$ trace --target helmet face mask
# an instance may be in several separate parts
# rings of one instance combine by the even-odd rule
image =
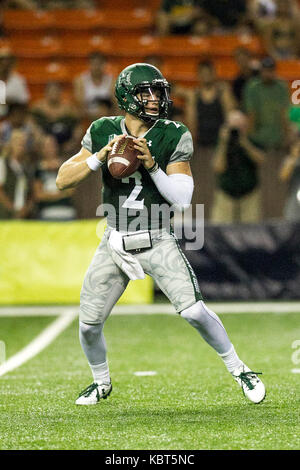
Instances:
[[[146,122],[154,122],[159,119],[163,118],[167,118],[172,102],[170,99],[170,87],[168,83],[157,68],[149,64],[133,64],[122,71],[116,82],[115,93],[120,108]]]
[[[167,118],[168,116],[169,108],[171,104],[169,96],[170,88],[169,84],[164,80],[155,80],[151,83],[147,82],[140,84],[136,86],[134,91],[134,95],[137,99],[139,103],[140,108],[137,114],[138,117],[146,121],[154,121],[160,118]]]

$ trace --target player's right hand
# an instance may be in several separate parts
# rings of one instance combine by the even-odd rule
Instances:
[[[122,134],[117,136],[113,139],[104,147],[98,152],[97,153],[97,157],[99,160],[100,161],[104,162],[106,159],[109,152],[111,151],[114,144],[114,143],[123,138],[126,134]]]

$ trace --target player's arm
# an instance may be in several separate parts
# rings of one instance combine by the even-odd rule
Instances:
[[[300,143],[297,143],[292,149],[291,153],[287,157],[284,162],[280,170],[279,175],[280,180],[285,182],[289,180],[300,157]]]
[[[88,158],[93,154],[83,147],[82,147],[80,151],[65,162],[62,165],[59,169],[58,174],[56,180],[56,184],[59,190],[64,190],[68,188],[75,187],[85,179],[92,171],[86,162]]]
[[[154,183],[162,196],[179,211],[185,211],[190,205],[193,193],[194,184],[189,162],[187,161],[178,161],[169,163],[166,169],[166,173],[162,170],[154,160],[147,145],[146,139],[138,139],[134,141],[135,143],[135,147],[140,150],[141,154],[137,157],[142,160],[144,166],[148,171]]]
[[[258,164],[264,163],[263,162],[265,158],[265,152],[264,152],[251,143],[247,137],[243,135],[240,138],[240,144],[247,152],[249,157]]]
[[[177,162],[171,163],[167,166],[166,171],[166,173],[169,177],[169,175],[178,174],[184,174],[192,177],[192,174],[190,164],[188,161],[183,161],[185,162]]]
[[[112,149],[113,144],[119,139],[123,137],[123,135],[115,137],[110,143],[103,147],[100,151],[93,154],[83,146],[79,152],[62,164],[58,172],[56,183],[58,189],[63,190],[69,188],[75,187],[88,177],[93,171],[97,171],[104,163],[108,154]]]

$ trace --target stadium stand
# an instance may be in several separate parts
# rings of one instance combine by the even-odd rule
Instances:
[[[18,70],[24,74],[28,81],[33,96],[40,95],[34,89],[52,77],[58,79],[67,86],[74,76],[86,68],[88,55],[94,51],[99,51],[107,56],[111,72],[116,74],[128,63],[152,55],[160,55],[163,60],[162,68],[168,79],[191,87],[197,83],[196,67],[198,62],[208,56],[213,59],[219,77],[226,80],[232,80],[237,72],[237,66],[233,56],[237,47],[245,47],[258,57],[266,53],[261,38],[255,35],[243,34],[212,35],[207,37],[181,36],[158,37],[153,34],[155,11],[159,5],[158,1],[147,2],[147,8],[141,8],[141,1],[131,0],[126,11],[121,11],[118,7],[118,2],[114,2],[114,9],[109,9],[106,1],[98,1],[99,10],[56,10],[43,12],[11,10],[5,11],[3,21],[7,39],[18,60]],[[299,60],[278,61],[278,75],[289,81],[299,77]],[[180,67],[177,61],[180,57]]]
[[[116,76],[122,69],[130,63],[158,58],[163,73],[172,84],[193,87],[199,84],[197,69],[198,63],[209,58],[215,66],[218,79],[230,81],[237,77],[239,71],[234,52],[240,48],[248,49],[252,54],[253,59],[259,61],[267,52],[263,38],[255,28],[242,28],[225,32],[221,29],[215,29],[213,33],[206,36],[188,35],[158,36],[155,29],[157,12],[161,4],[161,0],[150,0],[146,3],[141,0],[127,0],[125,11],[123,0],[114,0],[113,7],[111,0],[95,0],[96,9],[57,9],[45,11],[34,11],[6,10],[3,14],[3,28],[5,39],[0,44],[7,44],[13,52],[16,59],[16,68],[27,80],[32,103],[42,97],[45,84],[50,81],[57,81],[62,84],[64,96],[72,96],[74,78],[88,68],[88,57],[92,52],[99,51],[107,58],[106,71]],[[300,59],[277,60],[277,76],[289,82],[300,79]],[[174,99],[175,104],[182,103],[175,94]]]
[[[3,23],[6,34],[10,35],[15,34],[19,31],[21,34],[27,31],[29,32],[36,31],[43,32],[44,35],[46,31],[52,30],[55,26],[55,19],[53,13],[51,12],[28,10],[5,10],[3,16]]]

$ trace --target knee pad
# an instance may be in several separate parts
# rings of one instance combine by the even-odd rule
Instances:
[[[207,307],[203,301],[199,301],[194,304],[181,312],[181,316],[190,323],[194,327],[205,324],[209,320],[213,319],[219,323],[223,327],[222,323],[215,313]]]
[[[80,336],[85,340],[87,344],[92,344],[95,340],[97,338],[101,335],[103,327],[103,323],[95,324],[87,324],[80,321],[79,324],[79,328]]]
[[[181,316],[193,326],[197,326],[195,325],[201,323],[201,317],[206,314],[205,313],[202,305],[202,301],[199,301],[194,304],[181,312]]]

